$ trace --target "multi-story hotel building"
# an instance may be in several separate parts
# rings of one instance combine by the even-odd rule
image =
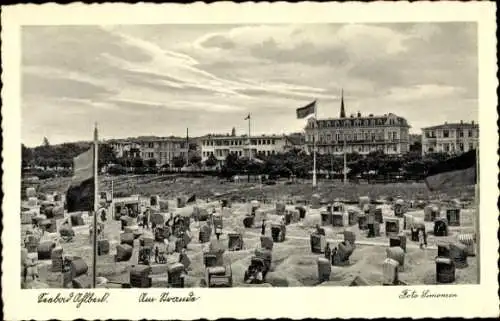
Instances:
[[[174,157],[182,157],[186,158],[187,146],[187,141],[185,138],[165,137],[140,137],[135,139],[119,140],[113,140],[108,142],[116,152],[117,157],[138,156],[145,160],[155,159],[158,167],[167,164],[172,165],[172,161]]]
[[[458,154],[478,148],[479,138],[479,127],[477,123],[472,122],[468,123],[462,121],[459,123],[445,123],[440,125],[422,128],[422,153],[423,155],[431,153],[442,152],[450,154]]]
[[[117,158],[128,157],[132,158],[137,157],[141,157],[141,144],[133,140],[127,139],[112,139],[105,142],[110,145],[113,149],[115,153]]]
[[[409,151],[409,126],[406,119],[391,113],[379,116],[371,114],[364,116],[359,113],[346,118],[343,98],[342,97],[340,117],[338,118],[318,119],[315,123],[315,120],[310,118],[305,128],[306,140],[309,152],[313,152],[314,136],[316,132],[316,146],[318,154],[344,154],[344,148],[347,153],[353,153],[366,154],[376,151],[382,151],[386,154],[403,154]]]
[[[284,152],[287,145],[287,138],[283,135],[265,135],[251,136],[250,143],[248,136],[244,135],[240,136],[236,136],[233,130],[232,135],[208,135],[199,139],[201,146],[201,153],[202,161],[204,161],[212,155],[222,164],[228,155],[233,153],[240,157],[250,157],[249,151],[251,152],[251,156],[254,157],[260,155],[268,156]]]

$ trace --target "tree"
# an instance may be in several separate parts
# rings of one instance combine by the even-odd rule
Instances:
[[[186,163],[186,161],[184,157],[180,156],[174,156],[172,159],[173,166],[177,168],[182,168]]]
[[[236,153],[230,153],[226,156],[225,163],[225,167],[229,170],[233,171],[237,171],[244,167],[241,161]]]
[[[23,144],[21,144],[22,155],[21,160],[22,158],[22,167],[24,168],[30,166],[33,162],[33,153],[32,149],[28,148]]]
[[[145,165],[150,168],[156,168],[157,162],[157,160],[153,158],[152,158],[150,159],[149,159],[145,161]]]
[[[191,155],[191,156],[189,160],[189,163],[195,165],[200,165],[201,163],[201,157],[199,155],[195,154]]]
[[[98,153],[99,162],[98,160],[99,168],[101,168],[106,165],[112,164],[116,164],[118,161],[116,154],[114,150],[111,145],[107,144],[100,144],[99,147],[99,155]]]
[[[138,157],[137,157],[132,160],[132,164],[134,168],[140,168],[144,166],[144,162],[142,158]]]
[[[210,167],[216,166],[217,165],[217,161],[216,157],[212,154],[210,154],[210,156],[205,161],[205,166]]]
[[[46,147],[50,146],[50,145],[49,141],[47,137],[44,137],[43,139],[42,146]]]
[[[410,145],[409,150],[412,151],[421,153],[422,151],[422,143],[419,141],[418,141],[414,142],[414,143]]]
[[[122,166],[127,168],[132,167],[132,159],[128,157],[121,157],[117,159],[117,164],[121,165]]]

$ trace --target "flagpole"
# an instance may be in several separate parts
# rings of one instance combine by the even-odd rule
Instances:
[[[111,183],[111,218],[114,218],[114,181],[112,178]]]
[[[251,147],[251,117],[249,113],[248,116],[248,129],[249,145],[249,158],[251,161],[252,156]]]
[[[344,153],[343,157],[344,165],[343,163],[344,171],[344,185],[346,185],[347,181],[347,169],[346,162],[347,164],[346,155],[346,139],[344,134]]]
[[[313,144],[313,179],[312,184],[313,188],[316,187],[317,183],[316,170],[316,143],[318,126],[317,119],[317,102],[314,107],[315,112],[315,116],[314,125],[315,126]]]
[[[186,168],[189,164],[189,130],[187,127],[186,132]]]
[[[97,215],[99,203],[98,184],[98,135],[97,124],[96,122],[94,132],[94,202],[93,225],[93,253],[92,276],[92,282],[93,288],[96,288],[97,266]]]
[[[247,117],[248,117],[248,128],[249,146],[249,161],[250,163],[252,159],[251,144],[251,117],[250,112]],[[247,172],[248,176],[247,177],[247,181],[250,182],[250,172],[247,167]]]

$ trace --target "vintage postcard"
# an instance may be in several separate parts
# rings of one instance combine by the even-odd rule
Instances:
[[[2,295],[5,319],[172,319],[263,318],[494,317],[499,315],[497,272],[498,188],[497,80],[495,4],[479,2],[401,3],[224,3],[163,5],[88,4],[7,6],[2,8],[2,98],[3,170]]]

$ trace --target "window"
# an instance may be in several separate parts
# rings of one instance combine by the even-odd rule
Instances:
[[[448,138],[449,136],[449,130],[443,130],[443,136],[444,138]]]
[[[392,138],[393,140],[397,140],[397,132],[393,132],[393,137]]]
[[[464,137],[464,132],[465,131],[461,130],[459,132],[459,137]]]
[[[472,130],[467,131],[469,132],[468,136],[471,137],[473,137],[473,133]]]

